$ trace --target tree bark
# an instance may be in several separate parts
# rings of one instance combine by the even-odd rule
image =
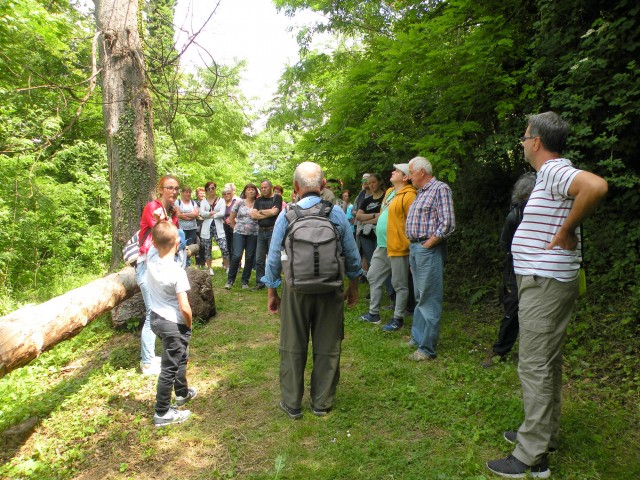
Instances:
[[[102,314],[108,311],[128,297],[137,292],[138,288],[135,279],[135,272],[133,268],[127,267],[119,272],[111,274],[39,305],[26,306],[0,318],[0,377],[38,357],[42,353],[64,340],[76,335],[89,323]]]
[[[101,32],[100,52],[102,72],[101,76],[103,109],[110,177],[112,228],[112,244],[111,271],[116,270],[122,261],[121,248],[139,227],[139,220],[144,206],[154,195],[156,176],[151,96],[146,81],[146,71],[139,31],[139,0],[95,0],[95,11],[97,27]]]

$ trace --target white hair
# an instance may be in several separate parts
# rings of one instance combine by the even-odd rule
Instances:
[[[433,171],[431,163],[427,159],[423,157],[417,156],[419,157],[415,157],[409,161],[409,165],[413,168],[414,171],[424,170],[428,175],[433,175]]]
[[[323,173],[321,167],[317,164],[313,162],[303,162],[295,168],[293,179],[298,184],[301,189],[311,191],[315,190],[320,191],[322,188]]]

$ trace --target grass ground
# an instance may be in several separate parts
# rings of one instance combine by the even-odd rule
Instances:
[[[512,360],[486,370],[479,366],[496,332],[499,310],[468,312],[445,306],[438,361],[417,364],[407,361],[408,329],[391,335],[357,319],[367,308],[363,286],[359,306],[347,312],[340,381],[335,410],[323,418],[312,416],[306,397],[303,419],[294,422],[278,410],[278,317],[266,313],[266,293],[225,289],[222,269],[213,278],[218,314],[211,322],[194,327],[188,376],[200,395],[189,405],[194,415],[186,424],[159,429],[152,426],[155,380],[138,374],[139,333],[112,331],[106,319],[97,320],[78,335],[0,381],[1,478],[152,479],[200,479],[223,478],[280,479],[493,479],[484,466],[485,461],[506,455],[511,450],[501,436],[504,430],[516,428],[523,417],[516,363]],[[567,379],[564,392],[562,437],[559,452],[551,457],[553,479],[630,479],[640,477],[640,420],[638,395],[617,395],[615,384],[603,391],[587,379]]]

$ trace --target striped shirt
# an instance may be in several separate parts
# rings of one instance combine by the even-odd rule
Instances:
[[[561,158],[545,162],[537,174],[535,186],[525,207],[523,219],[514,236],[511,247],[515,273],[521,275],[536,275],[542,277],[553,278],[560,281],[571,281],[578,276],[581,260],[581,237],[579,227],[576,231],[579,243],[576,250],[570,251],[556,247],[550,251],[545,249],[565,220],[573,206],[574,198],[567,194],[573,180],[580,170],[574,168],[569,160]]]
[[[407,214],[406,227],[406,234],[410,241],[415,241],[421,239],[423,243],[428,237],[435,236],[441,238],[445,238],[452,234],[455,228],[455,219],[451,189],[447,184],[437,181],[434,177],[425,185],[417,191],[416,199],[411,205]]]

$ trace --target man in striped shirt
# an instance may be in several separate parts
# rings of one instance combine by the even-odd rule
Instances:
[[[451,189],[433,176],[432,167],[429,161],[422,157],[415,157],[409,163],[409,172],[413,185],[417,190],[417,197],[408,210],[406,225],[406,234],[410,242],[409,249],[409,262],[413,278],[416,306],[414,310],[410,346],[418,348],[408,358],[415,361],[432,360],[436,358],[436,350],[440,329],[440,320],[442,309],[444,264],[447,254],[446,239],[455,229],[455,220]]]
[[[569,131],[569,125],[553,111],[531,116],[524,136],[520,138],[525,158],[537,172],[535,186],[524,211],[524,217],[514,236],[511,247],[519,294],[520,341],[518,370],[522,385],[525,420],[517,431],[506,431],[503,438],[516,445],[512,454],[505,458],[488,462],[487,467],[496,474],[510,478],[521,478],[529,474],[537,478],[548,478],[551,472],[548,467],[547,453],[558,448],[562,379],[562,349],[566,330],[578,292],[578,276],[581,260],[578,246],[581,241],[579,225],[596,207],[608,190],[606,181],[594,174],[574,168],[570,161],[561,157]]]

